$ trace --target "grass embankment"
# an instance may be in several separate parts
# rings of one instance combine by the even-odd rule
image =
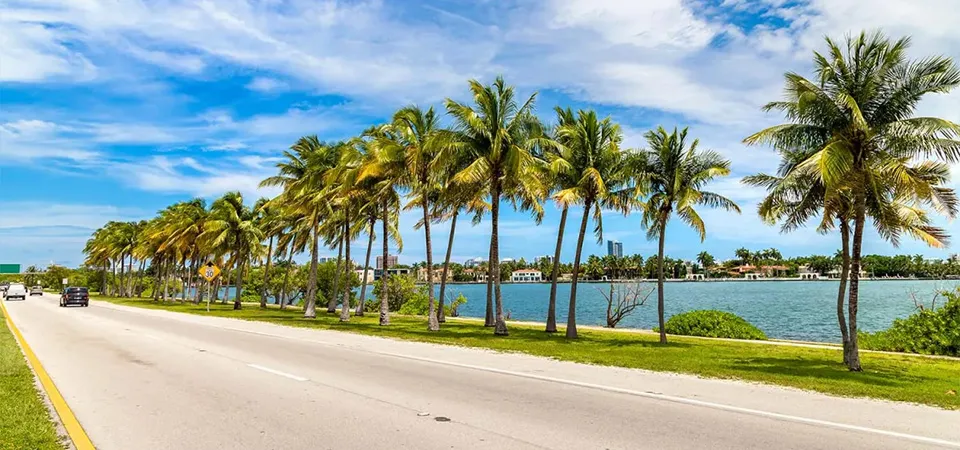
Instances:
[[[0,309],[0,449],[5,450],[35,449],[40,450],[65,449],[65,441],[58,435],[49,411],[42,399],[34,381],[34,376],[8,327],[2,309]]]
[[[149,299],[97,298],[123,305],[268,322],[282,325],[342,331],[409,340],[524,353],[575,362],[691,374],[706,377],[744,380],[786,386],[843,396],[868,397],[933,405],[949,409],[960,409],[960,361],[912,356],[865,353],[861,355],[864,373],[850,373],[842,363],[840,350],[761,344],[686,337],[672,337],[667,345],[659,345],[657,336],[644,333],[627,333],[599,330],[581,330],[579,339],[572,341],[565,339],[562,332],[548,335],[539,327],[514,324],[510,326],[510,337],[493,337],[492,330],[475,321],[450,320],[437,332],[427,332],[424,318],[393,315],[390,327],[379,327],[376,314],[350,318],[351,322],[339,323],[337,315],[329,315],[319,307],[317,319],[304,319],[300,310],[261,309],[255,304],[244,304],[244,310],[234,311],[231,304],[212,304],[208,314],[204,304],[156,303]]]

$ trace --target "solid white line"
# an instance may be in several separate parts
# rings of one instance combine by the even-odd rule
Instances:
[[[891,437],[960,449],[960,442],[950,441],[923,436],[804,417],[752,409],[670,395],[639,391],[526,373],[433,359],[403,354],[351,347],[351,350],[435,364],[481,371],[562,384],[672,402],[733,412],[780,420]],[[248,330],[228,326],[193,322],[197,324],[233,331],[335,347],[341,346],[322,341],[291,336],[285,336],[260,331]],[[306,381],[306,379],[252,364],[247,364],[252,367],[300,381]]]
[[[308,381],[308,379],[269,368],[255,364],[246,364],[250,367],[253,368],[276,375],[284,377],[298,381]]]

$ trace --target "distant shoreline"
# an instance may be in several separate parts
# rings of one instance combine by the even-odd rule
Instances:
[[[678,279],[665,279],[664,281],[670,283],[710,283],[729,282],[748,283],[769,281],[782,282],[839,282],[838,278],[803,279],[795,278],[772,278],[753,279],[731,278],[696,280]],[[960,282],[960,278],[896,278],[867,277],[859,279],[862,281],[956,281]],[[594,284],[613,283],[619,284],[634,283],[656,283],[657,279],[634,279],[630,280],[578,280],[578,283],[590,283]],[[518,282],[504,281],[500,284],[523,285],[550,284],[550,281],[534,282]],[[475,284],[482,285],[487,282],[462,282],[448,281],[446,285],[464,285]],[[570,284],[570,281],[558,281],[558,284]],[[417,284],[427,284],[418,280]],[[435,281],[434,284],[439,286],[439,281]]]

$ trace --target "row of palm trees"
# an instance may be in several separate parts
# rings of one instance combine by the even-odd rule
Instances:
[[[445,284],[458,217],[466,213],[476,225],[483,217],[491,218],[485,323],[498,335],[507,335],[500,282],[499,221],[503,204],[530,213],[539,225],[546,202],[553,201],[561,212],[545,331],[556,332],[556,281],[568,212],[581,210],[565,336],[577,338],[576,301],[583,243],[592,217],[596,237],[602,241],[603,211],[638,212],[648,239],[658,239],[658,307],[661,342],[665,342],[663,259],[667,225],[675,216],[705,239],[705,224],[695,207],[714,207],[740,212],[731,200],[704,189],[713,179],[730,174],[730,163],[715,152],[701,150],[685,129],[647,131],[645,150],[624,149],[619,125],[588,110],[555,109],[555,123],[547,126],[535,114],[536,94],[520,99],[501,77],[490,85],[469,81],[471,102],[444,101],[448,125],[434,109],[409,106],[398,110],[387,123],[371,127],[354,139],[328,143],[313,135],[300,138],[277,165],[278,173],[261,183],[283,189],[279,195],[247,209],[239,193],[226,194],[207,210],[200,199],[173,205],[145,224],[109,224],[95,234],[87,248],[89,264],[131,270],[134,260],[151,260],[161,278],[177,271],[188,274],[210,259],[231,268],[236,284],[235,308],[239,308],[244,272],[251,264],[309,251],[310,259],[304,317],[316,317],[318,255],[321,246],[339,250],[333,293],[326,298],[328,314],[341,305],[340,321],[350,320],[351,277],[338,275],[351,266],[351,243],[365,233],[368,245],[363,266],[368,268],[379,221],[383,260],[388,261],[390,239],[402,250],[398,221],[401,210],[416,210],[424,233],[427,267],[434,267],[431,226],[440,221],[451,221],[438,297],[434,295],[433,270],[428,270],[428,330],[437,331],[443,321]],[[849,369],[860,370],[856,339],[856,318],[863,232],[868,215],[881,235],[896,244],[904,232],[937,247],[947,241],[944,231],[931,225],[925,206],[954,217],[958,203],[952,190],[945,187],[950,170],[941,162],[915,161],[931,155],[950,162],[959,156],[958,126],[942,119],[911,117],[918,100],[928,92],[945,92],[960,82],[960,74],[947,58],[930,58],[915,63],[906,59],[907,38],[892,43],[879,34],[848,38],[845,50],[828,38],[829,54],[816,54],[817,81],[809,81],[796,74],[787,74],[787,100],[768,104],[765,109],[783,111],[790,123],[769,128],[746,138],[746,144],[771,144],[783,157],[778,174],[746,177],[743,182],[764,187],[771,193],[760,205],[760,217],[771,223],[782,221],[785,232],[818,218],[820,231],[840,229],[844,265],[838,297],[838,315]],[[388,272],[384,272],[379,324],[389,325]],[[126,234],[130,225],[143,228],[141,242],[130,242]],[[129,295],[131,283],[121,284],[119,293]],[[849,301],[846,318],[842,309],[845,296]],[[363,315],[362,300],[353,314]]]

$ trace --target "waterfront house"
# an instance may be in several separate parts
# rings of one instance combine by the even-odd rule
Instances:
[[[424,266],[418,269],[417,276],[417,282],[427,282],[427,270]],[[440,282],[442,278],[443,274],[443,267],[433,269],[432,274],[433,282]],[[448,269],[447,279],[448,283],[450,281],[453,275],[453,271]]]
[[[391,268],[393,269],[388,269],[388,273],[392,276],[403,275],[401,276],[406,276],[410,275],[410,268]],[[376,269],[374,272],[374,280],[379,280],[382,275],[382,269]]]
[[[805,280],[816,280],[820,278],[820,274],[810,269],[808,265],[802,265],[798,267],[798,275],[800,279]]]
[[[543,280],[541,271],[533,269],[514,270],[511,275],[511,282],[542,282]]]
[[[355,269],[354,272],[356,273],[362,284],[368,284],[372,283],[375,279],[375,273],[374,269],[367,268],[369,269]]]

